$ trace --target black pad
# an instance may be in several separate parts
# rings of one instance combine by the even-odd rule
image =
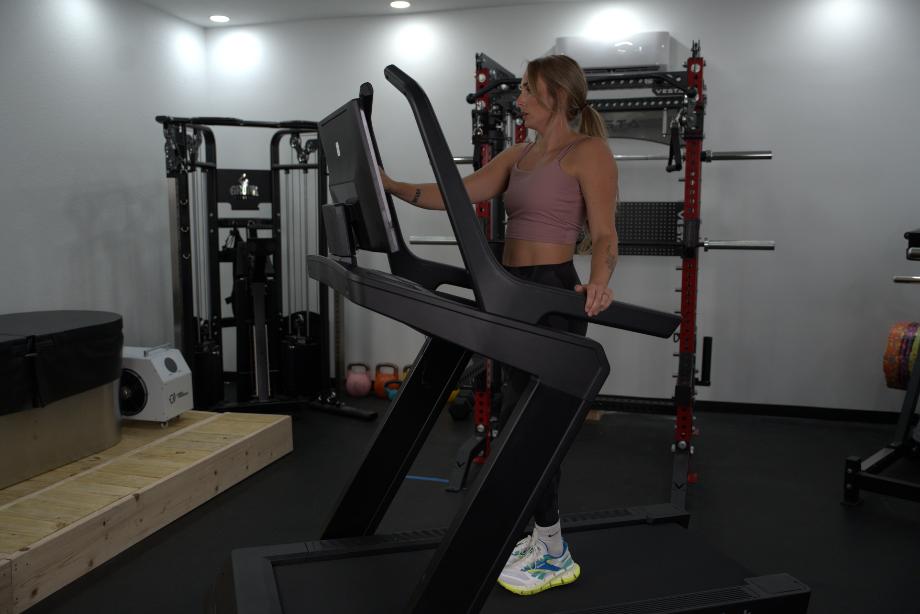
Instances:
[[[43,311],[1,315],[0,320],[0,414],[44,406],[58,400],[92,389],[120,378],[123,337],[121,316],[113,313],[90,311]]]
[[[26,357],[29,352],[29,340],[25,337],[14,335],[0,335],[0,382],[3,388],[3,392],[0,398],[0,415],[9,412],[31,407],[33,391],[31,372]]]
[[[684,202],[621,202],[617,205],[616,226],[619,242],[619,254],[624,255],[663,256],[680,256],[683,249],[680,230]]]

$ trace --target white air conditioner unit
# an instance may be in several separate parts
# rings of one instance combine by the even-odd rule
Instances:
[[[193,399],[191,371],[179,350],[165,346],[152,348],[134,347],[124,347],[119,399],[122,417],[126,419],[157,422],[165,424],[183,412],[193,408]]]
[[[623,69],[667,70],[674,69],[687,58],[676,58],[679,45],[673,44],[669,32],[658,31],[638,33],[623,38],[608,41],[582,37],[560,37],[556,39],[554,53],[566,55],[577,61],[584,70],[607,68]]]

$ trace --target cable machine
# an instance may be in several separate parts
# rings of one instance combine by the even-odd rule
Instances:
[[[699,269],[699,250],[774,250],[773,241],[716,241],[700,238],[702,163],[729,160],[761,160],[773,158],[770,151],[715,152],[703,149],[705,112],[707,103],[704,68],[699,42],[695,42],[682,71],[666,71],[644,67],[585,68],[585,76],[590,92],[645,91],[642,97],[589,98],[588,102],[605,120],[609,138],[627,138],[654,142],[668,146],[668,155],[615,155],[617,162],[666,161],[666,172],[683,172],[684,200],[672,202],[618,202],[616,221],[620,255],[680,257],[681,282],[680,327],[673,340],[679,344],[675,393],[672,399],[647,399],[598,395],[596,409],[675,411],[675,435],[670,447],[674,456],[670,503],[685,509],[687,485],[698,479],[689,462],[695,450],[692,438],[697,434],[694,415],[696,387],[710,385],[712,337],[705,337],[698,370],[697,351],[697,293]],[[520,79],[483,53],[476,55],[476,88],[466,99],[475,106],[472,112],[474,157],[453,159],[457,164],[472,164],[477,170],[510,144],[525,141],[527,133],[515,102]],[[459,451],[449,490],[463,488],[471,462],[482,463],[489,452],[490,440],[498,434],[492,408],[497,402],[492,383],[501,380],[489,368],[474,384],[474,435]],[[499,246],[504,237],[505,212],[500,198],[488,203],[478,203],[475,208],[489,239]],[[410,237],[412,244],[453,244],[453,237]]]
[[[339,401],[334,387],[330,387],[328,289],[307,279],[305,259],[309,253],[325,253],[325,238],[318,220],[320,207],[326,202],[327,185],[325,161],[318,145],[316,122],[303,121],[269,122],[210,117],[184,118],[157,116],[155,120],[163,126],[169,195],[175,344],[192,366],[196,407],[251,410],[262,408],[283,411],[305,407],[361,419],[373,419],[377,413],[348,407]],[[218,167],[214,126],[276,129],[269,144],[270,169],[230,169]],[[235,336],[235,367],[229,369],[226,349]],[[342,318],[335,318],[335,339],[341,339]]]

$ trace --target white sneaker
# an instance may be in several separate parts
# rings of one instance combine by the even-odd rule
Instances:
[[[575,581],[580,575],[580,567],[573,559],[567,543],[563,541],[563,553],[558,556],[553,556],[548,553],[546,544],[542,541],[531,537],[533,542],[527,553],[515,563],[506,567],[499,576],[498,583],[509,591],[521,595],[533,595],[553,587],[565,585]]]
[[[504,567],[506,568],[514,564],[524,558],[530,551],[533,546],[534,541],[536,541],[535,532],[518,541],[515,546]]]

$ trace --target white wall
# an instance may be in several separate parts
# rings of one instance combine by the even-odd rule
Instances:
[[[356,93],[360,82],[370,80],[378,90],[374,121],[389,172],[405,180],[428,180],[431,176],[408,105],[382,77],[383,66],[396,62],[427,88],[455,154],[470,154],[470,108],[463,99],[472,86],[475,53],[482,50],[518,74],[527,59],[546,53],[558,36],[583,34],[603,11],[621,9],[640,30],[667,30],[683,44],[702,39],[709,98],[706,147],[715,150],[770,148],[774,161],[706,164],[702,183],[704,236],[777,240],[776,253],[708,253],[701,256],[700,333],[715,336],[714,386],[700,391],[704,399],[865,409],[896,409],[903,393],[885,389],[880,364],[889,325],[916,316],[917,289],[891,284],[891,275],[915,270],[903,258],[903,231],[918,226],[911,140],[918,89],[914,62],[920,53],[915,31],[920,9],[908,0],[813,0],[746,3],[718,0],[586,3],[289,23],[202,31],[139,5],[103,0],[32,0],[0,5],[0,173],[5,241],[0,243],[1,311],[68,307],[110,309],[124,313],[129,343],[157,343],[171,338],[169,256],[161,132],[151,119],[156,113],[226,115],[257,119],[319,119]],[[590,334],[605,344],[613,368],[606,393],[668,396],[676,366],[672,343],[592,328]],[[422,338],[401,325],[348,306],[347,361],[405,363],[414,357]],[[618,299],[668,310],[678,307],[676,260],[623,257],[613,283]],[[621,166],[623,200],[681,199],[681,185],[656,162]],[[229,131],[217,133],[222,166],[266,166],[265,145]],[[442,215],[398,206],[406,234],[446,234],[450,228]],[[457,262],[457,253],[448,248],[418,247],[420,256]],[[616,152],[661,151],[648,144],[612,141]]]
[[[661,2],[542,5],[375,18],[312,21],[208,32],[211,112],[249,117],[318,119],[355,94],[362,80],[376,86],[375,124],[389,173],[409,181],[431,178],[409,108],[382,76],[382,68],[393,61],[411,74],[428,90],[455,155],[471,153],[469,111],[463,95],[471,90],[475,52],[483,51],[519,74],[526,60],[548,51],[558,36],[583,34],[604,11],[618,10],[642,30],[667,30],[684,45],[701,39],[709,94],[706,148],[717,150],[773,149],[775,160],[768,162],[729,162],[706,165],[702,182],[704,235],[713,239],[775,239],[776,253],[704,253],[701,262],[700,333],[716,337],[712,388],[700,390],[701,399],[883,410],[897,409],[902,393],[885,389],[880,364],[889,325],[916,316],[917,289],[892,285],[891,275],[913,271],[903,257],[903,231],[920,225],[910,143],[916,132],[910,125],[919,91],[914,63],[920,52],[915,32],[920,9],[905,0],[819,0],[758,3],[711,0]],[[605,344],[613,367],[605,393],[666,396],[672,392],[673,344],[592,327],[590,334]],[[353,307],[347,313],[347,360],[409,362],[421,338],[403,327]],[[623,257],[613,283],[618,299],[665,309],[677,308],[679,279],[674,260]],[[657,163],[621,165],[622,200],[682,199],[682,186]],[[406,234],[446,234],[449,228],[442,216],[402,206],[399,210]],[[226,49],[240,49],[247,36],[261,57],[248,70],[226,71]],[[416,248],[422,256],[457,261],[450,248]],[[647,144],[612,141],[615,150],[623,153],[656,150]],[[587,274],[587,261],[578,261],[583,276]]]
[[[49,309],[106,309],[122,314],[127,344],[153,345],[172,340],[168,216],[162,130],[153,120],[155,114],[201,114],[206,72],[204,30],[142,5],[112,0],[13,0],[0,3],[0,198],[3,232],[0,241],[0,313]]]

